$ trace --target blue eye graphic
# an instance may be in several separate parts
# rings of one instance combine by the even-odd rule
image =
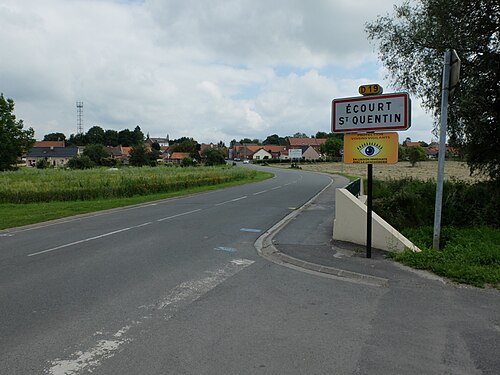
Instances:
[[[367,144],[369,145],[364,145],[358,150],[360,151],[362,155],[369,157],[375,156],[376,155],[381,151],[382,147],[378,145],[377,145]]]

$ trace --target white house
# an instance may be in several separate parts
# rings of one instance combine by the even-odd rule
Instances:
[[[253,160],[261,160],[270,159],[272,158],[272,154],[262,148],[261,148],[252,155]]]

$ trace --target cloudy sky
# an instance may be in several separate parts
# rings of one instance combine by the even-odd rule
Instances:
[[[26,127],[34,127],[37,140],[49,133],[61,132],[68,136],[77,132],[77,116],[76,101],[84,101],[83,118],[84,132],[94,125],[113,130],[132,129],[137,125],[152,137],[192,137],[199,142],[229,142],[233,139],[250,138],[264,139],[271,134],[286,136],[301,132],[312,135],[319,131],[329,132],[331,127],[331,100],[337,98],[356,96],[359,84],[376,83],[382,84],[385,93],[392,92],[373,46],[367,40],[363,24],[393,10],[394,0],[0,0],[1,47],[0,70],[0,92],[16,102],[16,117],[24,120]],[[413,140],[431,141],[432,120],[413,98],[411,130],[400,133],[400,142],[408,136]]]

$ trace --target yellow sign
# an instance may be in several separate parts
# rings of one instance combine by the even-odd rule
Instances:
[[[398,160],[398,133],[393,132],[389,133],[377,133],[355,134],[344,134],[344,163],[351,164],[395,164]]]
[[[359,94],[364,95],[377,95],[382,94],[383,89],[382,88],[380,85],[376,84],[371,84],[367,85],[363,85],[358,88],[358,90]]]

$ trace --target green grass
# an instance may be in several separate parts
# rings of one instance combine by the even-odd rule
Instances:
[[[0,201],[0,229],[16,227],[76,215],[163,199],[260,181],[269,178],[272,174],[241,168],[211,167],[209,168],[127,168],[117,171],[100,170],[82,171],[47,170],[27,170],[0,174],[0,192],[7,192]],[[115,182],[127,184],[127,188],[120,189]],[[8,201],[5,197],[10,194],[12,200]],[[62,193],[68,191],[68,196]],[[118,191],[121,196],[115,196]]]
[[[389,254],[392,259],[414,268],[428,270],[454,281],[479,287],[489,286],[500,289],[500,229],[489,227],[465,228],[454,228],[448,227],[442,228],[440,239],[443,249],[439,251],[432,250],[432,227],[423,227],[414,229],[406,229],[402,233],[424,251],[417,253],[409,251],[401,253]]]

